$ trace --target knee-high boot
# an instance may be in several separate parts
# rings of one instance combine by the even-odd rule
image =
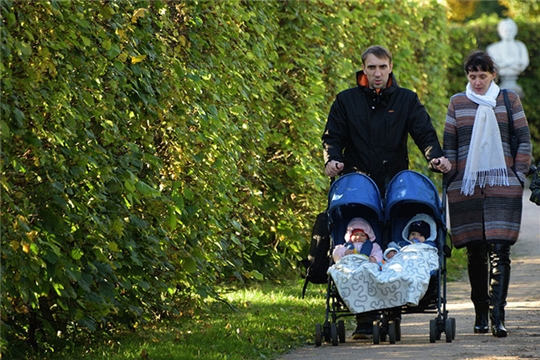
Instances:
[[[488,272],[487,249],[484,243],[468,248],[468,256],[467,260],[469,280],[471,287],[471,299],[474,305],[475,313],[474,333],[487,333],[489,330],[489,304],[488,281]]]
[[[492,335],[498,337],[507,337],[507,330],[504,325],[505,319],[505,308],[510,278],[510,245],[500,244],[490,244],[490,251],[491,273],[490,287],[491,313]]]

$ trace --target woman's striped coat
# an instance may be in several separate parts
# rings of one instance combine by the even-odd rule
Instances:
[[[514,161],[511,154],[508,117],[502,92],[498,96],[495,111],[501,135],[509,179],[510,186],[487,186],[483,189],[476,185],[473,196],[466,196],[460,193],[463,176],[465,170],[475,116],[478,105],[467,98],[465,92],[456,94],[450,99],[446,119],[443,142],[444,155],[452,162],[452,171],[445,175],[445,180],[449,182],[447,192],[449,204],[450,225],[452,240],[457,249],[473,242],[480,241],[484,238],[490,243],[501,243],[514,244],[517,240],[521,223],[523,186],[525,175],[530,166],[532,149],[530,133],[528,125],[519,96],[509,89],[508,93],[513,113],[515,131],[518,138],[518,149],[514,172],[512,168]]]

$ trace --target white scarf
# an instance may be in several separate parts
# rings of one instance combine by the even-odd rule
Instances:
[[[479,105],[475,116],[470,145],[464,176],[461,189],[461,193],[467,196],[474,194],[474,188],[477,183],[482,189],[487,183],[491,186],[509,186],[508,177],[500,132],[494,110],[500,89],[493,81],[485,95],[479,95],[473,92],[469,83],[467,84],[466,93],[467,98]]]

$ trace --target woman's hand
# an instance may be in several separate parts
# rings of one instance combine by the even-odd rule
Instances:
[[[431,163],[432,167],[442,172],[443,173],[448,173],[452,168],[452,166],[450,162],[446,157],[443,156],[439,158],[432,159],[430,163]]]

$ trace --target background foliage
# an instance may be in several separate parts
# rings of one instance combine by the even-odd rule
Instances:
[[[2,353],[14,356],[27,345],[42,352],[53,352],[63,341],[121,326],[135,328],[141,323],[189,312],[190,307],[203,306],[209,296],[219,298],[215,285],[230,282],[276,279],[290,274],[305,254],[314,216],[326,207],[327,178],[324,177],[320,138],[332,99],[340,91],[355,85],[354,72],[360,69],[362,50],[373,44],[382,44],[393,52],[399,84],[417,91],[441,134],[449,94],[465,76],[451,72],[460,69],[461,51],[476,46],[474,36],[464,27],[452,27],[451,41],[444,8],[436,1],[1,1],[2,238],[1,239],[2,300]],[[425,173],[425,162],[411,145],[411,167]],[[520,38],[529,45],[532,60],[536,50],[521,34],[527,34],[526,26],[519,22]],[[526,94],[533,82],[522,82]]]

